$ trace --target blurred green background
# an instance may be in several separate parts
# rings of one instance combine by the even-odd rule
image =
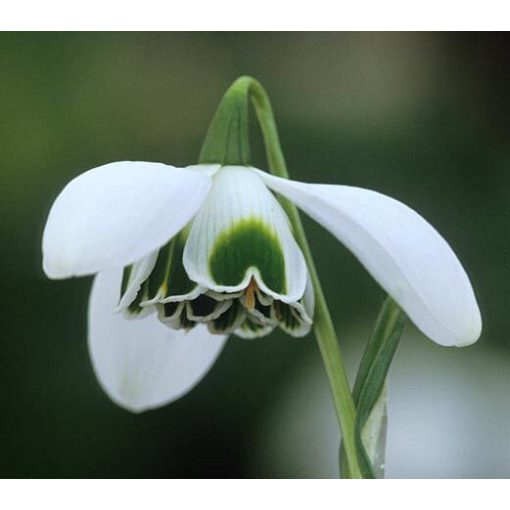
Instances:
[[[184,166],[196,162],[205,131],[225,88],[240,74],[251,74],[261,81],[272,99],[292,177],[300,180],[349,184],[374,189],[400,199],[420,212],[450,241],[472,280],[484,318],[484,332],[478,344],[462,350],[437,347],[409,325],[390,376],[390,424],[387,475],[397,477],[510,477],[510,128],[510,41],[507,34],[377,33],[0,33],[0,221],[2,310],[0,316],[0,477],[335,477],[338,434],[314,336],[294,340],[277,333],[255,342],[232,338],[212,371],[190,394],[162,409],[137,416],[118,408],[103,394],[93,374],[86,347],[86,310],[91,278],[49,282],[41,270],[41,235],[51,203],[67,181],[89,168],[115,160],[149,160]],[[353,370],[384,295],[353,257],[328,234],[305,218],[306,225],[344,350]],[[265,168],[259,134],[254,130],[255,164]]]

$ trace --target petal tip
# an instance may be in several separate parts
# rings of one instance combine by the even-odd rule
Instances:
[[[468,315],[466,315],[466,319],[459,324],[447,326],[443,325],[440,332],[436,331],[433,333],[424,331],[426,328],[419,327],[431,340],[440,345],[448,347],[467,347],[477,342],[481,336],[482,330],[482,322],[480,313],[477,307],[477,309]]]
[[[157,404],[152,404],[145,402],[140,402],[139,399],[134,399],[127,395],[123,395],[119,393],[114,393],[111,391],[104,385],[100,382],[102,388],[114,404],[129,413],[139,415],[151,410],[158,409],[156,408],[160,407],[166,404],[165,403]]]
[[[469,328],[466,328],[466,330],[459,340],[455,345],[457,347],[463,347],[471,345],[475,343],[479,340],[482,332],[482,322],[480,313],[478,310],[476,318],[473,319],[471,324]]]
[[[72,276],[71,271],[63,264],[51,257],[43,256],[43,260],[42,267],[44,272],[48,278],[55,280],[64,279]]]

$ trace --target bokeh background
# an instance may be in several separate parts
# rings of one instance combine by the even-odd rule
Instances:
[[[86,311],[91,278],[48,281],[41,270],[41,234],[51,203],[66,182],[86,169],[115,160],[164,161],[178,166],[195,163],[204,134],[223,91],[239,74],[252,74],[262,82],[272,98],[291,175],[296,179],[347,184],[375,189],[404,201],[425,216],[450,241],[472,279],[484,318],[484,331],[478,345],[462,349],[439,348],[409,324],[390,373],[387,477],[510,477],[510,469],[510,83],[510,41],[507,34],[377,33],[0,33],[0,278],[2,301],[0,316],[0,477],[335,477],[339,434],[314,338],[291,339],[277,333],[255,342],[233,338],[207,377],[189,394],[168,407],[136,416],[117,407],[104,395],[94,377],[86,347]],[[320,273],[352,374],[384,295],[355,259],[327,233],[305,218]],[[266,167],[257,131],[253,135],[256,165]]]

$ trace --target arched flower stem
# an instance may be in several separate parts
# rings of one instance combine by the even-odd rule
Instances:
[[[337,337],[301,220],[297,208],[290,202],[283,198],[279,198],[285,210],[293,227],[295,237],[301,248],[307,263],[315,294],[315,302],[314,331],[317,339],[333,397],[337,418],[340,426],[351,478],[362,478],[358,462],[355,438],[355,409]],[[243,97],[250,97],[252,101],[262,132],[270,171],[277,176],[285,178],[289,177],[270,101],[265,91],[258,81],[248,76],[243,76],[234,82],[229,90]]]

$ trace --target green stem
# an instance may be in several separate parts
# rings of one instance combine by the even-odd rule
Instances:
[[[335,410],[342,434],[347,461],[349,465],[349,473],[352,478],[362,478],[358,460],[355,439],[355,409],[344,365],[343,358],[333,324],[302,223],[296,207],[289,201],[282,198],[281,202],[293,227],[295,237],[303,252],[314,288],[316,303],[314,321],[314,329],[331,389],[335,406]],[[248,91],[252,100],[263,135],[270,170],[273,174],[285,178],[289,178],[270,101],[263,87],[254,79],[250,77],[241,77],[232,85]]]

